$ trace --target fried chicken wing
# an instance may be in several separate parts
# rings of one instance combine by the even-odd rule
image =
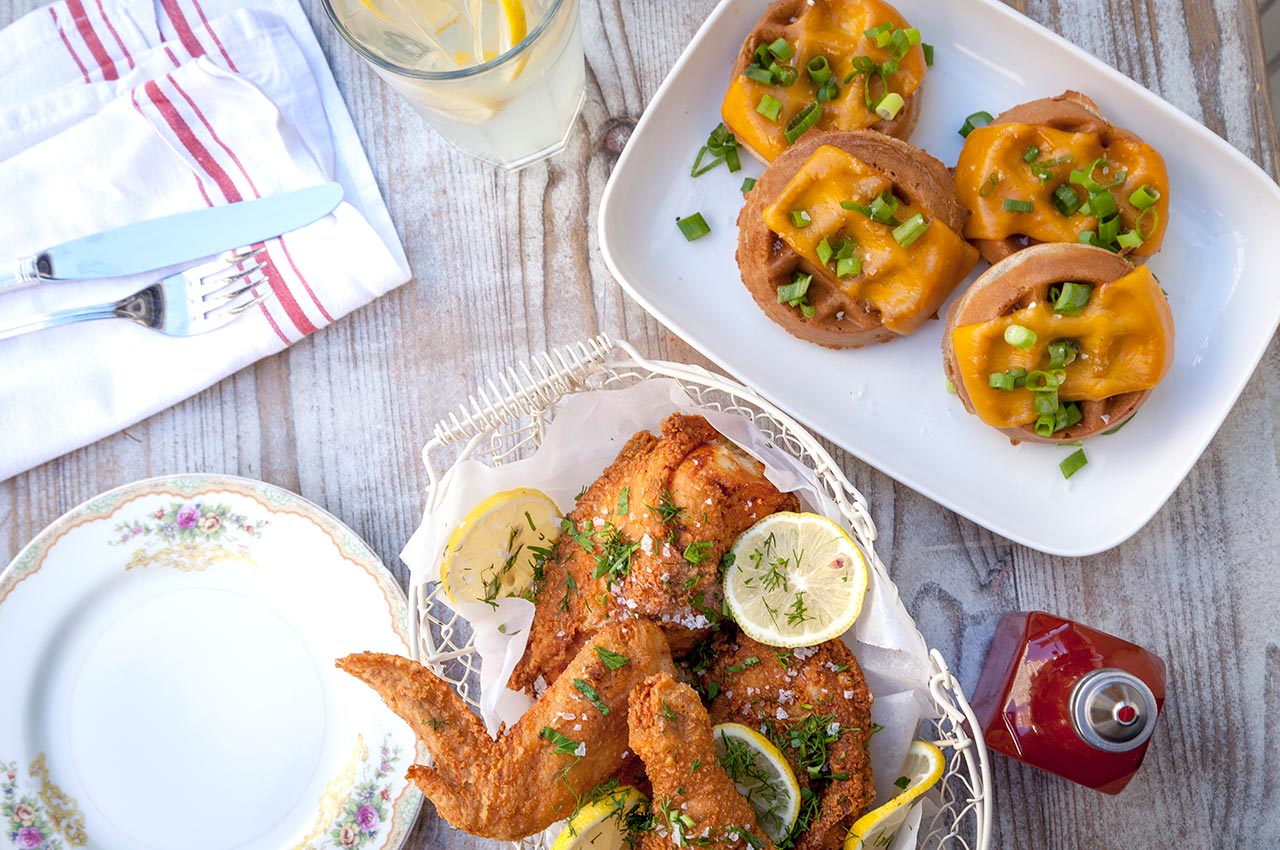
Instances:
[[[802,787],[802,805],[795,850],[831,850],[841,845],[849,825],[871,805],[875,796],[868,750],[872,729],[870,714],[871,696],[854,655],[838,638],[813,647],[784,650],[762,645],[742,634],[716,636],[709,651],[710,663],[701,674],[701,685],[710,698],[709,713],[713,723],[735,722],[766,731],[786,757]]]
[[[649,619],[662,627],[676,655],[685,652],[721,618],[722,600],[719,561],[737,536],[760,518],[781,510],[799,510],[796,495],[780,493],[764,476],[764,466],[722,436],[703,417],[673,414],[661,423],[662,437],[640,431],[627,442],[616,459],[582,495],[566,518],[572,526],[559,539],[537,590],[535,615],[526,652],[513,673],[511,686],[536,692],[538,685],[554,682],[585,640],[608,622],[630,618]]]
[[[517,840],[539,831],[572,813],[577,799],[617,773],[626,761],[628,695],[637,684],[654,673],[674,672],[669,650],[661,630],[643,620],[610,624],[592,637],[569,663],[564,676],[548,689],[513,727],[504,730],[496,741],[489,737],[480,720],[445,682],[426,668],[408,659],[377,653],[361,653],[339,659],[337,666],[373,687],[394,712],[407,721],[434,758],[434,766],[412,765],[407,773],[450,825],[486,839]]]
[[[670,850],[675,847],[694,846],[716,850],[747,848],[773,850],[773,844],[756,823],[755,813],[717,760],[710,719],[696,691],[663,673],[647,679],[632,692],[629,701],[629,744],[642,761],[654,791],[651,798],[652,827],[641,844],[641,850]]]

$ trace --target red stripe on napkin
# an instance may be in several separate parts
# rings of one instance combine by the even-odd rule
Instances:
[[[67,9],[71,12],[75,24],[91,54],[98,64],[104,79],[109,80],[116,80],[119,76],[114,64],[93,27],[92,23],[88,20],[86,11],[81,0],[66,0]]]
[[[62,41],[68,52],[79,69],[86,83],[90,82],[90,77],[86,67],[77,54],[59,21],[56,12],[51,5],[49,11]]]
[[[167,79],[182,97],[200,121],[212,139],[227,155],[244,178],[255,198],[261,198],[260,193],[244,165],[234,151],[223,141],[194,100],[190,96],[172,76],[168,74]],[[285,243],[283,235],[277,239],[294,274],[312,301],[326,320],[331,323],[335,320],[320,301],[298,268]],[[308,324],[312,329],[303,333],[312,333],[316,328],[303,314]],[[208,28],[211,35],[213,29]]]
[[[131,70],[136,66],[130,52],[119,35],[107,14],[104,8],[102,0],[96,0],[96,4],[103,21],[107,27],[110,33],[123,54]]]
[[[178,5],[177,0],[162,0],[162,6],[175,29],[180,41],[193,59],[205,54],[205,50],[199,42]]]
[[[198,0],[193,0],[193,5],[199,17],[202,24],[213,39],[226,62],[229,69],[234,72],[239,71],[214,30],[209,23]]]
[[[229,201],[233,196],[239,201],[240,195],[224,171],[217,164],[199,142],[168,99],[160,90],[154,81],[149,81],[143,87],[147,95],[166,123],[196,160],[216,182]],[[271,315],[265,303],[260,303],[259,307],[275,333],[287,346],[293,343],[282,331]],[[213,205],[204,189],[203,182],[195,174],[202,195],[209,206]],[[135,89],[133,96],[133,106],[142,114]],[[210,170],[205,166],[206,161],[216,172]]]

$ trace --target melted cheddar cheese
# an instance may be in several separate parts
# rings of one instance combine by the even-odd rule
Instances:
[[[784,131],[788,122],[816,99],[817,88],[805,70],[810,59],[825,55],[831,68],[831,79],[841,87],[837,98],[823,103],[823,114],[816,126],[824,130],[854,130],[867,128],[882,120],[866,102],[866,75],[858,76],[845,85],[843,81],[853,71],[852,58],[866,55],[878,65],[891,58],[889,47],[878,47],[864,32],[886,23],[903,30],[910,26],[896,9],[880,0],[812,0],[797,20],[786,27],[785,39],[796,51],[788,61],[799,74],[791,86],[769,85],[740,75],[731,82],[722,105],[723,121],[736,137],[769,162],[789,147]],[[908,100],[924,79],[926,67],[923,50],[918,44],[907,51],[895,73],[888,76],[888,89]],[[783,106],[776,122],[756,111],[764,94],[779,100]],[[885,90],[878,76],[870,86],[873,103]]]
[[[1072,133],[1040,125],[1012,123],[981,127],[969,133],[955,170],[958,201],[973,212],[964,231],[969,239],[1001,240],[1011,236],[1026,236],[1040,242],[1077,242],[1080,232],[1098,230],[1097,218],[1079,211],[1067,218],[1056,208],[1053,195],[1059,186],[1069,185],[1083,205],[1089,198],[1083,187],[1068,183],[1071,170],[1086,170],[1101,157],[1110,164],[1105,175],[1102,168],[1095,173],[1099,183],[1111,182],[1120,170],[1128,173],[1125,182],[1110,189],[1119,209],[1122,232],[1135,229],[1141,211],[1130,202],[1130,194],[1146,184],[1161,194],[1153,208],[1158,216],[1152,229],[1149,215],[1142,225],[1148,236],[1138,251],[1146,256],[1159,250],[1168,216],[1168,176],[1162,156],[1151,147],[1134,139],[1118,138],[1105,145],[1097,133]],[[1034,209],[1028,213],[1008,211],[1003,204],[1007,200],[1032,202]],[[1040,150],[1034,163],[1024,159],[1032,147]],[[1038,162],[1049,176],[1043,180],[1032,167]]]
[[[989,387],[989,375],[1011,369],[1048,370],[1048,345],[1055,340],[1074,340],[1082,351],[1075,361],[1065,367],[1066,379],[1057,390],[1061,401],[1094,401],[1153,388],[1167,373],[1172,357],[1173,334],[1172,317],[1165,298],[1151,272],[1144,266],[1118,279],[1095,287],[1084,310],[1077,316],[1059,316],[1046,300],[989,321],[955,328],[952,337],[955,360],[968,395],[979,418],[997,428],[1019,427],[1037,421],[1033,392],[1024,388],[1005,390]],[[1014,324],[1028,328],[1038,336],[1034,345],[1024,351],[1004,341],[1005,329]]]
[[[864,206],[892,188],[892,181],[839,147],[820,145],[763,214],[765,224],[803,259],[808,270],[852,298],[867,302],[881,313],[882,325],[898,334],[908,334],[930,317],[977,262],[977,251],[926,210],[902,202],[894,216],[901,222],[920,212],[929,226],[910,247],[902,247],[894,238],[892,225],[880,223],[857,211],[843,209],[841,202],[851,200]],[[822,264],[817,247],[825,237],[834,246],[841,236],[855,241],[854,256],[861,260],[861,274],[845,279],[836,278],[832,265]],[[796,227],[791,212],[806,211],[812,222],[804,227]]]

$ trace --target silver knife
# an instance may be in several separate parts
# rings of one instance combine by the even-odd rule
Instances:
[[[0,263],[0,293],[42,282],[122,277],[203,258],[228,249],[251,245],[309,224],[333,210],[343,198],[343,188],[332,182],[259,199],[234,203],[131,224],[113,230],[76,239],[23,258]]]

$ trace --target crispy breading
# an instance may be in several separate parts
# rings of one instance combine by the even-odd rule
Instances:
[[[583,494],[566,519],[573,525],[558,540],[535,599],[537,608],[525,654],[513,673],[511,686],[535,692],[540,683],[552,684],[585,640],[608,622],[631,618],[647,619],[661,626],[677,656],[686,651],[722,618],[722,586],[718,562],[737,536],[756,521],[775,512],[800,508],[795,495],[782,493],[764,477],[764,466],[719,434],[703,417],[672,413],[661,424],[662,438],[641,431],[628,441],[615,460]]]
[[[710,719],[696,691],[666,674],[658,674],[643,681],[629,697],[629,740],[631,748],[642,761],[652,785],[651,810],[654,824],[642,842],[642,850],[665,850],[685,846],[723,850],[734,848],[773,850],[773,844],[756,823],[755,813],[717,760]]]
[[[849,826],[875,799],[868,748],[873,729],[870,716],[871,696],[854,655],[840,639],[832,639],[814,647],[786,650],[762,645],[742,634],[725,633],[716,637],[709,653],[710,663],[700,675],[703,692],[710,696],[709,714],[714,723],[737,722],[763,731],[780,747],[805,791],[801,812],[803,826],[806,801],[816,796],[816,809],[794,845],[797,850],[831,850],[841,845]]]
[[[360,653],[339,659],[337,666],[373,687],[393,711],[408,723],[433,757],[434,766],[412,765],[407,773],[450,825],[486,839],[518,840],[570,815],[580,797],[619,772],[627,760],[627,696],[636,685],[652,674],[674,670],[663,632],[649,622],[633,620],[609,625],[595,634],[569,663],[564,675],[512,726],[493,741],[478,718],[446,683],[425,667],[407,659],[379,653]],[[628,660],[612,668],[597,650],[597,646]]]

